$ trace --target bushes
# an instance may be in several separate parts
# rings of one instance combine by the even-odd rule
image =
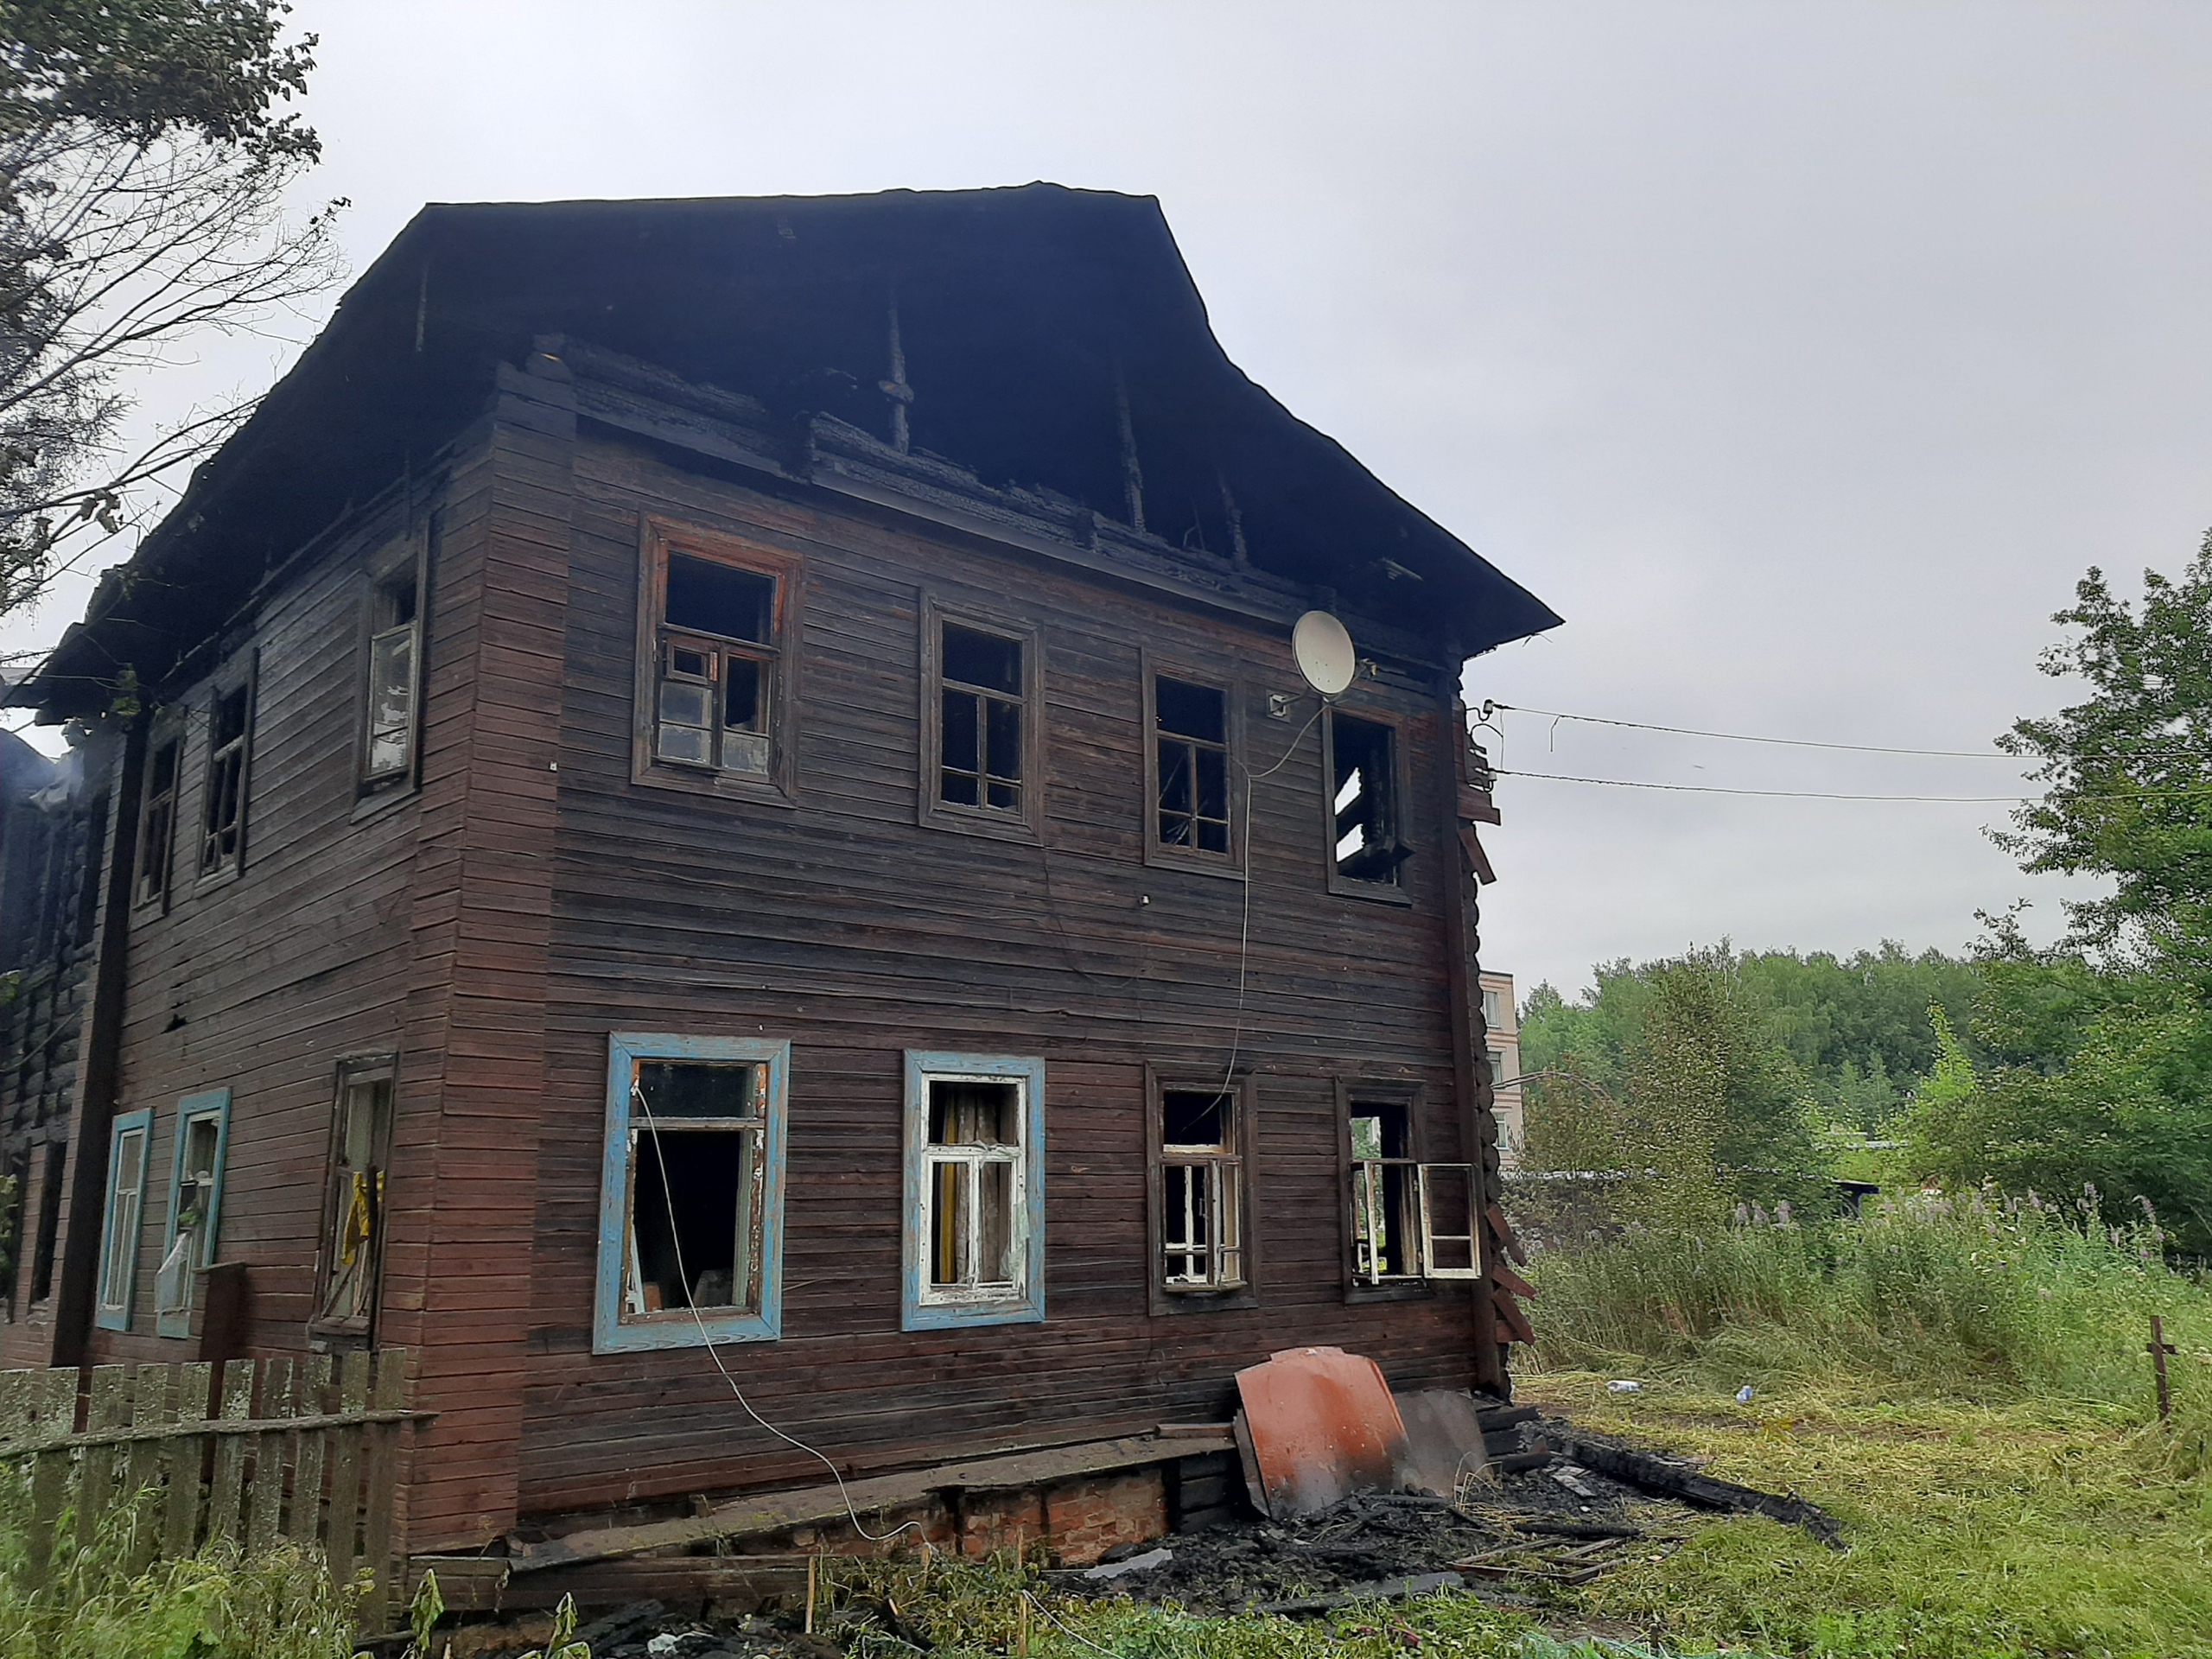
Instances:
[[[1915,1197],[1859,1221],[1764,1224],[1754,1211],[1738,1224],[1688,1234],[1634,1230],[1587,1251],[1548,1253],[1538,1264],[1540,1352],[1548,1363],[1610,1370],[1657,1363],[1724,1383],[1873,1377],[1976,1396],[2010,1390],[2133,1404],[2147,1398],[2146,1317],[2159,1312],[2181,1340],[2202,1346],[2212,1334],[2212,1291],[2164,1267],[2155,1226],[2112,1230],[2095,1220],[2093,1197],[2071,1213],[2032,1196],[2014,1201],[1984,1193],[1955,1199]]]

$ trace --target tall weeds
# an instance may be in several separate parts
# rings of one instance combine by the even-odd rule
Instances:
[[[1864,1217],[1801,1225],[1758,1216],[1696,1233],[1632,1230],[1584,1249],[1547,1253],[1538,1262],[1540,1355],[1548,1364],[1597,1369],[1669,1366],[1715,1382],[1823,1382],[1855,1377],[1922,1386],[1969,1396],[2026,1392],[2133,1405],[2148,1400],[2147,1316],[2162,1313],[2174,1338],[2200,1356],[2212,1337],[2212,1289],[2164,1266],[2155,1224],[2111,1230],[2095,1220],[2093,1198],[2073,1208],[1986,1193],[1956,1198],[1912,1197]],[[2202,1363],[2190,1358],[2176,1368],[2194,1407]]]

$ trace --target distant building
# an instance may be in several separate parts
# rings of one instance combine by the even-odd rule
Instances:
[[[1516,1164],[1523,1134],[1522,1097],[1519,1080],[1522,1074],[1514,982],[1511,975],[1485,971],[1479,975],[1481,1004],[1494,1096],[1492,1109],[1497,1122],[1501,1166],[1509,1169]]]

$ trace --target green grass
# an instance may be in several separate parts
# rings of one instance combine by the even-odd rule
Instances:
[[[35,1583],[28,1560],[29,1501],[21,1470],[0,1468],[0,1659],[346,1659],[352,1653],[356,1592],[334,1585],[320,1554],[288,1546],[253,1557],[219,1548],[188,1559],[133,1567],[128,1548],[134,1510],[120,1505],[107,1516],[97,1536],[81,1548],[72,1541],[73,1519],[64,1516],[50,1572]]]

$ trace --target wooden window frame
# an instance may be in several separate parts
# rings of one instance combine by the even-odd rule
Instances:
[[[1143,861],[1150,867],[1180,869],[1239,880],[1246,877],[1249,815],[1244,809],[1247,788],[1243,699],[1236,677],[1206,672],[1145,652],[1141,652],[1142,696],[1141,713],[1144,769]],[[1221,692],[1224,701],[1228,850],[1215,853],[1164,842],[1160,833],[1160,740],[1156,711],[1156,685],[1161,677]]]
[[[125,1332],[130,1329],[144,1216],[144,1198],[152,1164],[152,1112],[143,1108],[116,1116],[111,1125],[99,1262],[95,1287],[96,1325],[104,1330]],[[137,1187],[130,1196],[128,1220],[123,1218],[120,1154],[126,1138],[135,1135],[141,1141]]]
[[[336,1065],[321,1210],[318,1221],[318,1247],[314,1300],[307,1329],[310,1339],[349,1346],[373,1346],[381,1311],[383,1275],[389,1228],[391,1158],[399,1110],[397,1055],[385,1052],[341,1057]],[[365,1195],[370,1211],[368,1312],[362,1315],[328,1317],[324,1314],[340,1263],[345,1225],[340,1198],[350,1212],[351,1198],[344,1158],[347,1093],[355,1085],[379,1082],[388,1084],[387,1108],[381,1137],[372,1147],[367,1167],[375,1172],[378,1179]]]
[[[902,1217],[901,1329],[906,1331],[1039,1322],[1045,1319],[1045,1062],[1039,1058],[908,1050],[904,1056],[904,1169]],[[1022,1090],[1017,1118],[1023,1137],[1015,1166],[1014,1204],[1014,1248],[1024,1277],[1010,1294],[984,1298],[929,1287],[930,1085],[933,1080],[1013,1084]]]
[[[368,563],[360,610],[359,674],[359,713],[356,729],[355,786],[357,800],[365,804],[412,792],[420,783],[429,632],[429,537],[427,530],[386,548]],[[372,772],[376,652],[380,641],[403,632],[411,640],[405,755],[398,767]],[[385,599],[403,576],[411,580],[414,589],[414,615],[410,622],[380,626]]]
[[[227,1145],[232,1091],[226,1087],[185,1096],[179,1100],[160,1262],[164,1268],[179,1239],[184,1186],[185,1156],[193,1125],[212,1120],[217,1124],[207,1211],[196,1234],[198,1259],[185,1262],[184,1300],[180,1306],[163,1306],[157,1274],[156,1334],[165,1338],[189,1338],[200,1273],[214,1262],[227,1158]]]
[[[183,786],[188,733],[186,722],[173,711],[165,711],[150,721],[143,759],[138,823],[131,890],[133,912],[167,913],[175,886],[176,834],[185,796]],[[156,760],[163,748],[175,748],[170,786],[165,801],[154,791]],[[159,885],[149,890],[147,881],[158,856]],[[156,823],[156,808],[163,808],[163,821]],[[158,830],[159,852],[155,851]]]
[[[594,1289],[592,1352],[603,1354],[699,1346],[724,1342],[779,1340],[782,1333],[782,1274],[790,1057],[789,1041],[620,1032],[610,1034]],[[769,1073],[761,1126],[758,1275],[760,1289],[757,1311],[673,1309],[632,1316],[626,1309],[637,1137],[644,1124],[631,1110],[637,1064],[653,1061],[764,1065]]]
[[[1336,852],[1337,840],[1335,797],[1335,728],[1338,714],[1391,732],[1393,805],[1396,820],[1395,832],[1402,844],[1417,845],[1410,834],[1410,774],[1405,722],[1383,712],[1346,709],[1332,704],[1325,710],[1321,721],[1322,742],[1320,800],[1324,864],[1328,893],[1410,907],[1413,896],[1402,879],[1404,861],[1396,866],[1401,878],[1389,882],[1344,876],[1339,870]]]
[[[925,591],[920,599],[918,823],[925,826],[1041,845],[1046,794],[1045,690],[1041,629],[1034,623],[969,605],[944,603]],[[944,685],[941,660],[944,627],[948,624],[1020,644],[1023,656],[1022,808],[1018,811],[944,802],[939,795],[943,762],[942,702]]]
[[[804,614],[805,563],[799,556],[744,537],[648,514],[642,522],[639,561],[632,716],[632,783],[697,795],[791,805],[798,799],[798,664]],[[768,645],[740,654],[773,658],[772,669],[762,677],[771,702],[766,724],[770,747],[770,764],[766,773],[750,773],[657,758],[656,750],[668,564],[671,553],[679,553],[769,578],[777,585]]]
[[[213,679],[207,699],[193,868],[195,890],[213,887],[238,878],[243,871],[248,849],[254,752],[257,725],[257,652],[249,652],[243,664]],[[223,700],[241,690],[245,698],[245,726],[238,740],[235,847],[210,863],[207,854],[208,843],[219,832],[211,828],[211,812],[217,796],[217,772],[224,756],[215,742],[217,713]]]
[[[1155,1315],[1175,1315],[1260,1306],[1261,1267],[1255,1195],[1258,1188],[1256,1090],[1249,1074],[1235,1078],[1224,1089],[1219,1074],[1202,1077],[1182,1069],[1170,1070],[1147,1064],[1145,1077],[1145,1120],[1147,1205],[1147,1276],[1149,1311]],[[1236,1287],[1169,1286],[1165,1281],[1166,1198],[1163,1097],[1166,1092],[1227,1094],[1234,1100],[1236,1156],[1241,1184],[1240,1207],[1244,1281]]]

